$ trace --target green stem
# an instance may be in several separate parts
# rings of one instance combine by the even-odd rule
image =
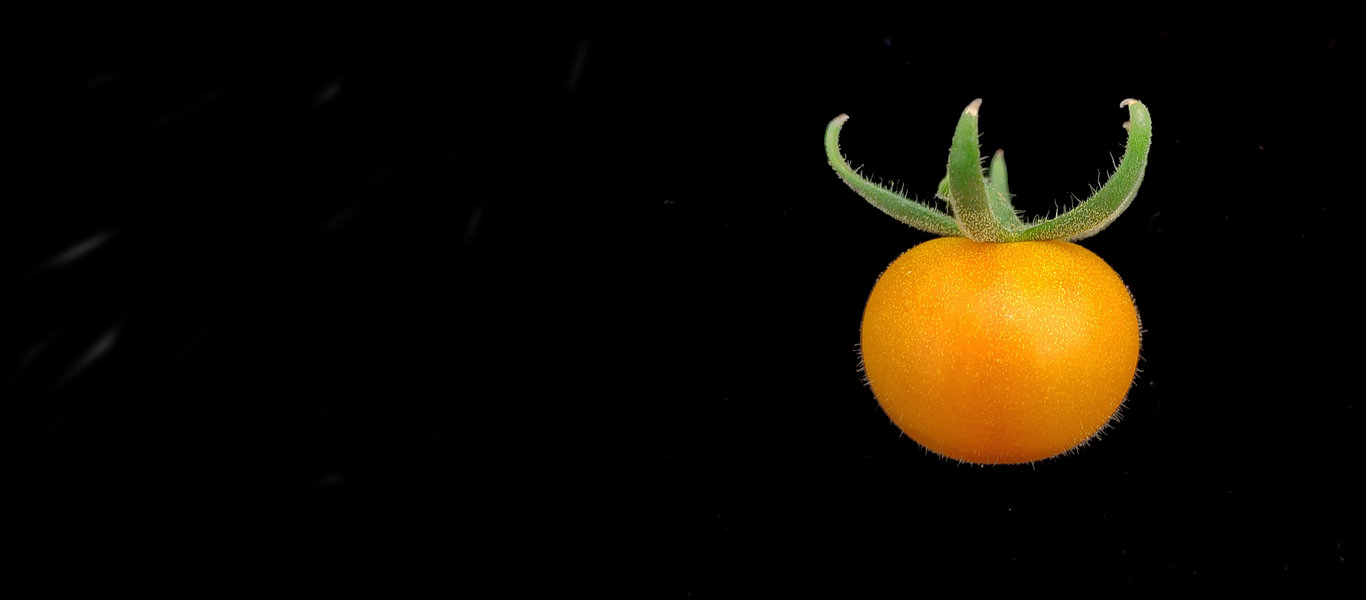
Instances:
[[[1145,105],[1135,99],[1126,99],[1119,106],[1129,108],[1130,120],[1125,124],[1128,134],[1125,152],[1118,166],[1107,182],[1089,198],[1063,214],[1020,231],[1015,239],[1020,241],[1062,239],[1073,241],[1092,236],[1102,230],[1115,220],[1134,200],[1144,176],[1152,137],[1150,114]]]
[[[942,236],[963,236],[955,220],[944,213],[863,178],[846,161],[839,149],[839,134],[849,116],[841,114],[830,122],[826,129],[824,145],[829,164],[847,185],[876,208],[906,224],[926,232]]]
[[[993,212],[1009,230],[1015,231],[1025,228],[1019,217],[1019,211],[1014,209],[1008,187],[1008,180],[1003,150],[998,149],[991,162],[988,179],[988,193],[992,202]]]
[[[1008,199],[1010,196],[1008,188],[1008,180],[1003,149],[998,149],[994,155],[990,164],[989,174],[988,178],[992,188],[1004,197]]]
[[[948,162],[947,175],[939,184],[936,195],[948,203],[952,216],[865,179],[846,162],[839,149],[839,134],[848,117],[842,114],[829,123],[825,137],[825,149],[830,165],[852,189],[880,210],[915,228],[940,236],[962,236],[978,242],[1007,242],[1062,239],[1075,241],[1095,234],[1113,222],[1134,200],[1145,173],[1152,134],[1150,114],[1144,104],[1128,98],[1119,105],[1129,110],[1130,120],[1124,124],[1128,134],[1125,153],[1108,181],[1088,199],[1055,218],[1024,225],[1012,205],[1003,151],[999,151],[993,156],[988,177],[983,177],[977,127],[979,99],[969,104],[958,120]]]
[[[1012,234],[1005,224],[1014,216],[1014,211],[1005,198],[997,194],[988,194],[986,182],[982,174],[977,123],[981,99],[971,102],[961,115],[956,127],[948,163],[948,199],[960,228],[970,240],[986,242],[1009,242]]]

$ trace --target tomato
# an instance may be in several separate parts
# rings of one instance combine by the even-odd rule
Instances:
[[[881,211],[917,229],[943,237],[916,246],[894,261],[878,280],[864,309],[860,350],[865,377],[882,408],[905,433],[932,452],[959,461],[984,464],[1027,463],[1059,455],[1092,440],[1117,414],[1137,371],[1140,343],[1139,317],[1131,295],[1119,276],[1098,256],[1072,243],[1102,231],[1132,203],[1144,178],[1152,136],[1151,115],[1143,102],[1130,98],[1119,104],[1128,111],[1126,151],[1108,181],[1087,199],[1052,217],[1025,222],[1013,207],[1003,152],[995,152],[987,174],[983,174],[977,128],[982,100],[973,100],[959,115],[945,175],[936,194],[950,209],[947,213],[866,178],[841,155],[838,137],[849,116],[840,114],[826,126],[825,147],[828,163],[851,189]]]
[[[948,236],[922,243],[897,258],[877,280],[866,305],[862,321],[860,349],[864,374],[882,408],[906,434],[931,452],[958,461],[986,464],[1027,463],[1056,456],[1086,443],[1115,417],[1135,377],[1140,347],[1140,321],[1132,297],[1119,276],[1098,255],[1067,241],[979,242]]]

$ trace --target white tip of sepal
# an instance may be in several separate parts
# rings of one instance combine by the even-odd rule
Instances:
[[[1126,131],[1130,129],[1130,121],[1126,121],[1122,123],[1122,126]]]
[[[1127,98],[1122,101],[1119,106],[1121,108],[1125,108],[1133,104],[1137,104],[1141,103],[1137,100],[1132,98]]]
[[[974,100],[965,108],[964,113],[971,115],[975,117],[979,115],[979,109],[983,99],[979,98]]]
[[[842,124],[848,120],[849,118],[847,114],[842,113],[832,120],[832,124]]]

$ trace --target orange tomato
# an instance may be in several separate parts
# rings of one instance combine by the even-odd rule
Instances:
[[[1100,257],[1078,245],[1062,241],[983,243],[955,237],[932,239],[905,252],[879,277],[866,305],[861,332],[861,357],[865,376],[884,411],[910,437],[933,453],[964,462],[988,464],[1027,463],[1059,455],[1083,444],[1103,429],[1118,411],[1135,376],[1140,346],[1140,321],[1130,293],[1118,275]]]

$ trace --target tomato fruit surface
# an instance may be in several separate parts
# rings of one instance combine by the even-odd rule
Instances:
[[[1059,455],[1084,444],[1107,425],[1124,400],[1136,373],[1140,344],[1140,320],[1129,291],[1116,272],[1090,250],[1066,241],[984,243],[948,236],[922,243],[897,258],[879,278],[868,300],[862,321],[860,350],[865,376],[883,410],[906,434],[931,452],[959,461],[986,464],[1027,463]]]

